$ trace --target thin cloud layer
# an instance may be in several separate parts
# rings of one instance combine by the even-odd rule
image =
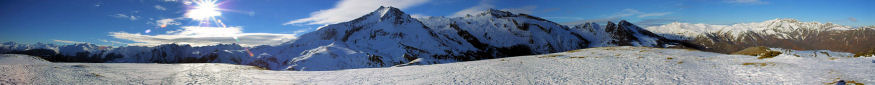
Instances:
[[[54,42],[65,43],[72,44],[85,43],[85,42],[74,41],[64,40],[53,40]]]
[[[317,11],[310,14],[310,17],[299,19],[293,20],[286,23],[283,25],[296,24],[308,24],[312,25],[319,24],[331,24],[348,21],[364,15],[376,9],[380,6],[391,6],[396,8],[403,9],[414,6],[420,5],[430,0],[343,0],[338,2],[338,3],[334,8]]]
[[[481,0],[478,5],[467,8],[454,13],[453,15],[450,15],[450,17],[461,17],[466,16],[470,14],[474,14],[483,13],[483,11],[485,11],[491,8],[495,8],[495,5],[491,4],[494,1],[490,0]],[[513,13],[517,13],[530,14],[534,12],[531,10],[535,10],[537,7],[538,6],[531,5],[527,6],[526,6],[518,8],[512,8],[500,9],[498,10],[507,11]]]
[[[229,27],[225,28],[219,27],[207,27],[185,26],[187,27],[182,27],[183,29],[172,31],[168,31],[167,34],[153,35],[145,35],[137,33],[117,32],[110,32],[109,36],[120,39],[129,40],[136,43],[130,43],[127,45],[136,46],[154,46],[162,44],[188,44],[194,46],[206,46],[220,44],[225,44],[236,43],[242,46],[276,45],[292,40],[297,38],[292,34],[283,34],[261,33],[243,33],[241,27]],[[239,39],[239,42],[233,38],[236,37]]]
[[[672,14],[674,12],[642,12],[638,10],[634,9],[625,9],[605,18],[594,19],[576,20],[578,21],[564,22],[563,22],[559,24],[568,25],[575,25],[582,24],[588,22],[592,22],[601,23],[609,21],[617,21],[622,19],[627,18],[634,16],[635,16],[640,19],[641,18],[656,17],[668,15]],[[650,19],[643,19],[646,20],[652,20]]]

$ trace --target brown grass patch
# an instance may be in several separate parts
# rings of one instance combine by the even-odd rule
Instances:
[[[867,51],[855,53],[856,54],[852,57],[873,57],[871,56],[875,55],[875,49],[872,49]]]
[[[772,62],[766,62],[764,63],[744,63],[741,65],[745,65],[748,66],[746,65],[757,66],[763,66],[774,65],[774,63]]]
[[[558,56],[565,56],[563,55],[547,55],[543,56],[539,56],[538,58],[549,58],[547,57],[551,58],[554,58]]]
[[[571,58],[586,58],[586,56],[571,56],[573,57],[568,57]]]
[[[733,54],[747,55],[754,56],[760,56],[756,59],[761,59],[772,58],[777,56],[783,53],[779,52],[780,51],[773,51],[766,47],[762,46],[758,46],[756,47],[750,47],[740,51],[732,53]]]

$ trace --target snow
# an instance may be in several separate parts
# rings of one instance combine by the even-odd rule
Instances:
[[[734,36],[738,36],[748,32],[767,34],[779,35],[779,38],[788,39],[805,38],[802,36],[790,36],[791,32],[795,32],[799,30],[829,31],[830,30],[850,30],[854,28],[846,26],[830,23],[808,22],[801,22],[795,19],[774,19],[761,22],[746,23],[742,23],[729,25],[721,25],[701,24],[703,23],[695,24],[688,23],[674,22],[669,24],[657,26],[651,26],[644,28],[653,32],[661,34],[664,36],[672,36],[667,38],[676,39],[685,39],[691,37],[696,37],[704,34],[705,33],[727,33]]]
[[[736,55],[730,55],[682,49],[671,49],[636,47],[600,47],[550,54],[523,56],[453,63],[426,65],[413,65],[398,67],[353,69],[329,71],[279,71],[261,70],[252,66],[203,63],[178,64],[88,63],[12,64],[0,64],[0,84],[54,84],[58,83],[73,84],[803,84],[807,85],[816,84],[826,84],[840,80],[853,81],[869,84],[875,83],[875,63],[871,62],[875,57],[819,57],[810,56],[804,53],[819,53],[819,51],[803,51],[783,50],[789,52],[773,58],[758,59],[754,56]],[[840,52],[825,52],[837,56],[849,54]],[[753,65],[744,65],[744,63],[756,63]],[[777,47],[772,50],[782,50]],[[1,58],[5,60],[10,58]]]
[[[50,62],[45,60],[37,57],[27,56],[29,55],[11,54],[3,54],[1,55],[0,56],[0,65],[5,65],[24,64],[41,64],[52,63]]]

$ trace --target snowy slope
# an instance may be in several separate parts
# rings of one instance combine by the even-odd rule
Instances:
[[[783,39],[803,39],[806,37],[800,36],[794,36],[791,34],[801,34],[797,32],[800,32],[810,30],[817,32],[821,31],[838,30],[850,30],[855,28],[831,23],[807,22],[802,22],[795,19],[774,19],[761,22],[748,23],[744,23],[729,25],[722,25],[698,24],[684,23],[676,22],[664,25],[656,26],[651,26],[644,28],[653,32],[663,34],[678,35],[680,36],[671,37],[669,38],[679,39],[683,39],[683,37],[693,37],[700,36],[706,33],[713,33],[726,34],[730,35],[737,36],[747,33],[756,33],[764,35],[777,35]]]
[[[60,63],[36,65],[32,64],[0,64],[0,83],[37,84],[67,83],[76,84],[288,84],[293,83],[308,84],[808,84],[827,84],[842,80],[868,84],[875,83],[875,72],[871,71],[875,68],[875,57],[863,57],[859,58],[843,57],[815,57],[801,54],[797,57],[793,55],[780,55],[774,58],[758,59],[754,56],[734,55],[728,55],[690,50],[635,47],[600,47],[550,54],[523,56],[454,63],[383,68],[352,69],[332,71],[278,71],[258,70],[256,67],[224,64],[139,64],[117,63]],[[832,54],[847,54],[839,52],[828,52]],[[807,53],[807,51],[793,51],[801,53]]]

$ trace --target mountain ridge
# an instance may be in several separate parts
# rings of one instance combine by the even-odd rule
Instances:
[[[471,16],[447,18],[439,17],[414,18],[399,9],[392,7],[380,7],[372,12],[351,21],[328,25],[319,28],[315,31],[301,35],[298,39],[276,46],[259,46],[249,49],[255,56],[249,56],[244,48],[235,44],[223,44],[212,46],[194,47],[187,45],[168,44],[152,47],[146,47],[134,46],[111,48],[103,50],[71,50],[76,48],[57,50],[58,54],[45,53],[45,51],[37,51],[20,50],[10,53],[31,54],[47,54],[50,61],[83,62],[116,62],[139,63],[224,63],[250,65],[276,70],[314,71],[364,68],[387,67],[401,65],[420,65],[446,63],[487,59],[526,55],[543,54],[594,47],[615,46],[677,47],[690,47],[676,41],[657,36],[629,22],[623,21],[609,29],[596,26],[573,28],[537,17],[524,14],[518,14],[492,9]],[[84,49],[94,47],[87,47],[78,46]]]

